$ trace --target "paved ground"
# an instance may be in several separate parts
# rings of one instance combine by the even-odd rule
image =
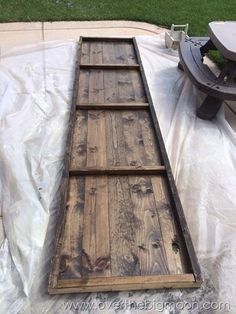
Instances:
[[[151,24],[139,22],[125,21],[96,21],[88,22],[84,21],[82,22],[45,22],[23,23],[4,23],[0,24],[0,48],[2,52],[14,46],[36,43],[40,41],[77,39],[81,36],[115,36],[124,36],[147,35],[155,35],[164,31],[164,29]]]
[[[151,35],[156,35],[166,30],[165,29],[148,23],[128,21],[92,21],[88,22],[84,21],[82,22],[44,22],[22,23],[4,23],[0,24],[0,63],[1,61],[1,54],[5,52],[13,47],[21,45],[25,45],[39,42],[39,41],[79,39],[79,36],[124,36]],[[229,103],[229,107],[225,106],[226,112],[226,117],[232,128],[236,131],[236,108],[235,103]],[[1,211],[0,212],[0,245],[4,237],[4,233],[3,229]],[[211,62],[211,66],[214,71],[218,70]]]

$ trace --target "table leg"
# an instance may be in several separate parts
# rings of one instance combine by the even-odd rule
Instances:
[[[178,63],[178,69],[181,69],[179,70],[184,71],[184,69],[180,61]]]
[[[197,116],[202,119],[207,120],[213,119],[216,115],[220,108],[223,102],[223,100],[208,95],[205,99],[202,104],[197,110]]]
[[[216,48],[212,41],[211,40],[210,38],[200,49],[201,55],[203,56],[209,52],[209,50],[216,50]]]

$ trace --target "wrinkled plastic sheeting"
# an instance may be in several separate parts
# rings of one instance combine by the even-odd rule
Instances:
[[[236,221],[235,217],[236,205],[236,156],[235,152],[236,136],[225,119],[223,109],[213,121],[204,121],[197,118],[195,112],[204,97],[191,83],[182,71],[177,69],[178,55],[176,51],[166,49],[164,45],[164,34],[157,36],[141,36],[137,39],[146,75],[179,193],[195,248],[203,272],[204,282],[201,288],[196,290],[186,289],[174,290],[101,293],[48,296],[47,289],[50,261],[53,251],[55,226],[58,207],[57,191],[62,173],[62,163],[71,101],[74,73],[76,42],[49,42],[11,50],[1,56],[0,73],[0,162],[1,206],[6,237],[0,247],[0,313],[71,313],[76,311],[65,306],[66,302],[86,302],[93,305],[85,312],[96,313],[124,312],[124,308],[111,307],[114,302],[154,302],[159,303],[170,302],[162,313],[205,313],[204,304],[212,302],[229,304],[213,313],[226,313],[229,306],[232,313],[236,312],[235,300],[236,290]],[[125,307],[125,313],[144,313],[133,306]],[[188,303],[187,310],[173,307],[177,302]],[[103,311],[96,308],[100,302],[104,304]],[[194,306],[190,309],[191,302],[198,302]]]

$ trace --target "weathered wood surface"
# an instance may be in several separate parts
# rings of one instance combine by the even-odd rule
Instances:
[[[93,104],[81,104],[77,105],[77,109],[84,110],[126,110],[137,110],[148,109],[149,105],[148,103],[143,102],[137,103],[139,102],[128,102],[126,103],[107,103],[97,104],[99,103]]]
[[[53,289],[49,288],[50,294],[69,293],[73,293],[84,292],[91,291],[89,292],[106,291],[120,291],[148,289],[161,289],[170,288],[174,289],[181,288],[193,288],[200,287],[201,282],[196,282],[193,274],[181,274],[179,275],[162,275],[146,276],[142,276],[142,281],[140,281],[140,276],[133,276],[131,282],[129,277],[124,276],[120,277],[106,277],[90,278],[86,280],[81,279],[71,280],[65,280],[62,282],[58,281],[58,286]]]
[[[67,204],[50,278],[49,293],[101,291],[174,287],[198,287],[201,279],[196,280],[193,264],[194,252],[186,246],[191,242],[187,229],[181,229],[186,223],[180,207],[176,207],[176,194],[172,195],[173,183],[170,179],[170,167],[166,156],[164,145],[156,128],[150,98],[147,94],[147,87],[140,70],[122,70],[115,68],[108,69],[81,69],[76,78],[80,85],[73,103],[77,107],[71,140],[72,144],[70,159]],[[94,40],[90,38],[82,43],[81,50],[82,54],[81,63],[92,65],[96,64],[129,65],[141,64],[132,40]],[[138,105],[132,110],[132,103]]]
[[[74,129],[73,141],[70,170],[75,170],[82,167],[91,166],[101,167],[106,166],[149,166],[160,165],[160,155],[155,138],[148,112],[143,110],[135,111],[108,110],[104,111],[96,110],[91,110],[87,111],[83,110],[77,110],[76,115],[76,121]],[[96,159],[96,164],[87,163],[86,160]]]
[[[72,177],[70,179],[65,232],[61,251],[60,274],[61,279],[77,278],[89,276],[122,276],[168,274],[182,274],[189,270],[181,261],[181,252],[184,248],[178,240],[178,235],[166,193],[166,182],[161,176],[152,176],[116,175],[107,177],[103,175],[94,176]]]
[[[165,166],[160,165],[162,166],[157,165],[159,166],[114,166],[110,167],[110,166],[95,168],[97,167],[86,167],[82,168],[72,169],[69,170],[69,174],[70,176],[87,175],[103,175],[101,174],[108,175],[137,175],[164,174],[166,170]]]
[[[109,65],[118,64],[137,64],[137,61],[132,41],[130,42],[121,41],[117,42],[111,41],[112,42],[103,41],[99,41],[99,43],[94,41],[85,41],[83,44],[83,51],[81,63],[84,64],[111,64]],[[102,57],[98,60],[94,60],[93,58],[89,58],[89,53],[90,51],[93,55],[100,54]],[[99,50],[97,50],[97,44],[99,44]]]

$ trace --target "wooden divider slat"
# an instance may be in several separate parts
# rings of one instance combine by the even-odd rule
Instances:
[[[109,103],[97,104],[99,103],[91,104],[80,104],[76,106],[76,109],[79,110],[144,110],[149,108],[149,104],[144,102],[139,102],[141,103],[135,102],[129,102],[125,103]],[[103,88],[106,89],[106,87]]]

